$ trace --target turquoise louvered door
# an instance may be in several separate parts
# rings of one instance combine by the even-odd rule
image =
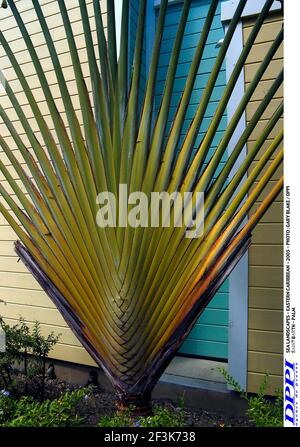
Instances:
[[[218,292],[195,326],[181,349],[182,354],[222,359],[226,359],[228,355],[228,282],[226,282]],[[172,107],[168,121],[168,131],[177,108],[193,56],[210,4],[210,0],[192,0],[189,16],[182,47],[180,59],[177,71],[172,101]],[[182,138],[187,130],[195,113],[198,103],[211,71],[218,51],[217,44],[224,36],[224,31],[220,19],[221,1],[216,14],[204,54],[204,59],[201,63],[188,110]],[[182,2],[169,5],[166,19],[165,30],[163,38],[156,88],[156,108],[159,108],[161,96],[164,86],[168,64],[182,8]],[[198,145],[209,125],[212,116],[221,97],[226,81],[225,66],[219,76],[197,140]],[[212,145],[209,155],[214,151],[226,126],[226,115],[220,124],[217,135]],[[156,18],[158,15],[158,10],[156,10]]]

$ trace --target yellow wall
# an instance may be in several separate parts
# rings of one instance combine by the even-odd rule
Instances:
[[[283,321],[283,200],[282,193],[269,210],[253,233],[252,245],[249,251],[249,318],[248,347],[248,390],[256,393],[266,371],[270,373],[270,392],[282,385]],[[245,69],[245,77],[246,87],[252,79],[260,63],[266,54],[282,25],[282,18],[278,13],[270,16],[262,28],[249,57]],[[283,50],[282,46],[277,52],[258,87],[247,110],[247,121],[249,121],[270,86],[282,68]],[[257,128],[250,137],[249,148],[253,145],[260,131],[282,100],[283,92],[281,87],[264,114]],[[258,160],[265,149],[283,125],[282,119],[272,132],[269,139],[255,159]],[[254,22],[253,18],[244,22],[244,41],[248,37]],[[272,185],[282,174],[282,169],[278,169],[272,180]],[[265,194],[259,198],[259,203]]]
[[[4,316],[8,322],[15,322],[21,315],[29,322],[39,320],[45,333],[53,331],[62,334],[60,342],[52,354],[54,358],[85,364],[93,364],[92,359],[80,345],[52,303],[29,273],[21,262],[17,263],[17,258],[14,253],[13,244],[17,237],[0,214],[0,299],[5,302],[0,304],[0,315]],[[34,95],[51,128],[53,129],[49,114],[33,65],[15,21],[9,10],[0,9],[0,25],[3,32],[20,64]],[[75,107],[78,111],[79,105],[71,62],[64,30],[57,1],[39,0],[41,4],[58,51]],[[23,11],[22,16],[30,33],[55,98],[60,111],[64,112],[59,90],[43,36],[31,2],[20,0],[15,2],[19,7],[23,2]],[[88,76],[87,57],[82,25],[80,19],[80,11],[77,0],[67,0],[67,5],[70,18],[72,22],[83,70],[87,78],[88,87],[91,91]],[[23,107],[27,117],[34,126],[33,115],[25,96],[8,59],[0,46],[0,68],[14,90],[20,103]],[[25,143],[27,141],[21,126],[6,94],[0,88],[0,101]],[[12,149],[17,149],[14,142],[5,126],[0,121],[0,132]],[[0,148],[0,157],[16,179],[16,174]],[[106,0],[102,0],[103,21],[106,25]],[[93,13],[92,0],[87,0],[88,8],[91,18]],[[1,184],[10,191],[5,180],[0,172]],[[95,22],[92,18],[91,23],[94,39],[96,39],[95,30]],[[16,155],[21,159],[17,150]],[[40,134],[36,132],[37,139]],[[61,113],[64,120],[65,115]]]

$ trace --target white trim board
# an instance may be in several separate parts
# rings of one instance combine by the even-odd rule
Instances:
[[[248,0],[246,5],[241,16],[243,18],[245,18],[257,15],[260,13],[265,3],[265,0]],[[229,0],[221,3],[221,21],[230,21],[232,18],[239,2],[239,0]],[[275,0],[269,11],[274,11],[281,10],[281,3],[279,0]],[[169,0],[168,3],[171,4],[182,3],[184,0]],[[154,8],[159,8],[161,0],[154,0]]]
[[[246,5],[242,13],[241,18],[245,18],[257,15],[260,13],[265,3],[265,0],[248,0]],[[229,21],[232,19],[237,7],[239,0],[229,0],[221,4],[221,18],[222,22]],[[269,11],[274,11],[281,10],[281,5],[280,1],[276,0],[271,7]]]
[[[248,252],[246,252],[229,277],[229,314],[228,337],[228,369],[230,373],[243,389],[247,390],[248,350]],[[226,62],[226,77],[228,81],[239,57],[243,49],[243,25],[241,20],[238,24],[227,53]],[[227,118],[229,122],[233,116],[245,92],[245,86],[244,69],[243,69],[235,86],[227,107]],[[228,146],[229,155],[234,149],[239,139],[246,127],[246,114],[244,113],[241,118],[231,139]],[[245,145],[229,177],[232,178],[246,156],[247,150]],[[225,25],[225,32],[227,31],[228,25]]]

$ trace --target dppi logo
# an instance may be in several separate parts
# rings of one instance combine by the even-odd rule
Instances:
[[[296,367],[295,363],[291,363],[285,360],[285,403],[284,412],[285,424],[288,425],[292,424],[294,427],[296,424],[296,396],[297,398],[296,391]]]

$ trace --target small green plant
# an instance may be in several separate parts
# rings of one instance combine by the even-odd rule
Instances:
[[[111,416],[106,415],[101,417],[98,424],[99,427],[131,427],[134,425],[132,415],[133,408],[122,412],[117,412],[115,413]]]
[[[41,398],[44,399],[44,384],[46,359],[49,353],[59,340],[60,335],[55,335],[52,331],[47,337],[41,334],[40,322],[35,322],[31,331],[27,323],[21,317],[18,323],[12,326],[6,324],[0,315],[0,328],[6,333],[6,351],[0,354],[0,377],[6,390],[14,382],[10,374],[15,364],[21,365],[25,378],[25,392],[27,395],[28,389],[28,379],[41,374],[42,379],[41,384]]]
[[[4,331],[6,339],[6,347],[5,352],[0,352],[0,377],[6,390],[12,382],[11,372],[12,370],[12,366],[15,362],[19,364],[22,360],[22,350],[27,340],[27,336],[24,332],[23,320],[21,320],[16,324],[12,326],[6,324],[0,315],[0,328]]]
[[[0,390],[0,426],[13,417],[16,411],[17,404],[16,400],[12,399],[9,392],[5,390]]]
[[[141,417],[137,422],[138,426],[143,427],[183,427],[185,424],[185,417],[184,410],[180,408],[179,411],[173,411],[165,407],[157,406],[154,409],[154,415],[147,417]]]
[[[3,412],[3,417],[0,426],[9,427],[73,427],[83,425],[84,419],[78,413],[77,408],[80,402],[87,398],[89,392],[85,389],[81,389],[71,392],[67,392],[57,399],[51,401],[47,400],[41,403],[28,396],[24,396],[18,401],[6,396],[6,401],[0,398],[0,415],[2,410],[1,406],[3,400],[4,403]]]
[[[239,384],[224,368],[220,368],[220,371],[229,385],[245,399],[248,403],[248,408],[247,413],[250,420],[257,427],[283,427],[283,396],[282,389],[275,389],[275,399],[269,399],[266,395],[266,391],[270,375],[266,374],[259,388],[258,394],[254,396],[250,395],[244,390],[243,390]]]
[[[105,416],[101,417],[98,426],[103,427],[177,427],[185,427],[185,418],[184,403],[183,399],[180,399],[178,409],[174,410],[158,405],[154,406],[153,412],[153,416],[134,416],[134,407],[129,408],[127,411],[122,412],[118,412],[111,416]]]

